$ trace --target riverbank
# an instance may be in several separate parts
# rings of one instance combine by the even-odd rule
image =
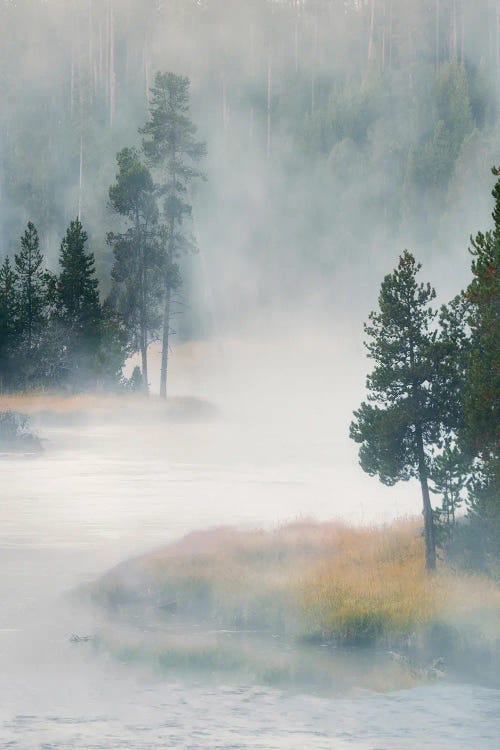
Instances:
[[[379,528],[354,528],[336,523],[316,523],[303,521],[281,527],[273,531],[238,531],[226,528],[194,533],[163,549],[122,564],[87,589],[90,599],[121,619],[171,625],[176,622],[196,623],[204,627],[264,633],[275,637],[333,648],[368,647],[392,652],[394,660],[423,677],[432,676],[429,669],[439,658],[451,671],[468,673],[488,683],[495,680],[499,663],[500,613],[500,587],[490,580],[456,573],[442,565],[435,577],[426,574],[419,521],[406,521]]]
[[[142,421],[156,421],[164,419],[171,421],[208,421],[216,418],[218,414],[217,408],[207,400],[190,396],[178,396],[163,400],[158,397],[132,393],[123,395],[103,394],[68,394],[53,392],[25,392],[27,393],[0,394],[0,412],[27,415],[38,422],[57,423],[72,423],[90,419],[132,423],[138,419]]]

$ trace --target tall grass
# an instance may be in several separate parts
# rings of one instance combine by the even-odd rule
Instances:
[[[93,587],[92,594],[100,602],[117,607],[131,604],[161,609],[174,601],[180,614],[228,627],[266,629],[310,639],[348,644],[394,643],[421,633],[437,623],[446,623],[464,633],[476,628],[476,640],[484,637],[492,642],[500,636],[500,588],[493,583],[478,577],[459,576],[444,567],[433,577],[426,573],[422,538],[419,521],[404,521],[380,528],[354,528],[337,523],[319,524],[305,521],[281,527],[271,532],[257,531],[243,532],[225,528],[191,534],[169,547],[116,568]]]

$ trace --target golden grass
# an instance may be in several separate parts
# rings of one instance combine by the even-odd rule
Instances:
[[[259,627],[302,636],[314,640],[334,640],[341,643],[395,642],[436,623],[446,623],[464,633],[474,632],[474,640],[485,639],[492,643],[500,636],[500,589],[495,583],[477,576],[457,575],[443,566],[435,576],[429,576],[425,570],[423,543],[419,520],[407,520],[380,528],[354,528],[337,523],[296,522],[267,533],[260,530],[245,532],[225,528],[193,533],[164,549],[118,567],[99,582],[94,592],[100,600],[117,603],[125,602],[139,592],[150,591],[157,602],[176,601],[182,613],[208,618],[228,627]]]
[[[98,418],[103,416],[128,420],[135,419],[138,415],[151,419],[187,420],[191,421],[211,419],[217,416],[217,409],[209,402],[195,397],[185,396],[170,397],[166,402],[153,395],[147,397],[142,394],[133,393],[123,394],[94,394],[86,393],[74,395],[41,391],[32,391],[27,393],[0,394],[0,412],[14,411],[32,416],[49,415],[62,418],[94,416]]]

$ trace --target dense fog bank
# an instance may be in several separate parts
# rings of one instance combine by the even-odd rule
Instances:
[[[171,70],[191,78],[193,117],[208,147],[207,182],[194,188],[193,203],[199,255],[185,259],[185,296],[190,308],[178,326],[182,335],[195,335],[237,322],[259,307],[267,316],[274,307],[302,309],[313,305],[366,311],[379,279],[403,247],[410,246],[427,262],[428,273],[448,297],[467,278],[467,236],[488,221],[489,201],[488,167],[494,162],[500,139],[495,88],[500,73],[497,11],[495,2],[380,2],[239,0],[235,2],[118,2],[38,1],[0,3],[0,90],[4,104],[1,115],[0,253],[12,252],[27,219],[36,222],[48,260],[55,266],[59,241],[69,221],[79,212],[89,233],[105,290],[113,258],[104,238],[117,222],[109,210],[107,192],[116,172],[115,153],[122,147],[139,143],[137,129],[145,119],[149,90],[157,70]]]

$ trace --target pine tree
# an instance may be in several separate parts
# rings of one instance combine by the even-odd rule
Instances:
[[[442,350],[433,326],[437,315],[430,305],[436,294],[430,285],[419,284],[416,279],[420,266],[409,251],[404,252],[395,271],[384,278],[379,298],[379,311],[371,313],[365,332],[369,338],[365,345],[369,356],[376,364],[367,379],[368,399],[354,414],[355,418],[351,425],[350,435],[361,447],[359,452],[361,468],[372,476],[378,475],[383,483],[390,485],[416,477],[421,485],[425,534],[426,568],[432,571],[436,566],[436,544],[433,512],[429,491],[432,447],[440,445],[448,431],[449,405],[444,396],[446,373],[441,370],[440,361]]]
[[[100,304],[94,257],[92,253],[86,251],[87,234],[78,218],[71,223],[61,244],[59,261],[61,270],[57,282],[57,296],[58,318],[65,331],[67,359],[70,379],[74,381],[87,379],[95,369],[95,359],[100,343],[102,317],[102,309]]]
[[[129,225],[124,233],[108,233],[108,243],[113,247],[114,259],[112,274],[114,284],[110,300],[127,328],[129,351],[141,353],[143,389],[148,392],[148,348],[150,343],[157,338],[161,319],[159,309],[163,287],[161,283],[161,260],[158,245],[158,212],[155,199],[153,179],[147,167],[142,163],[136,149],[126,148],[117,154],[119,171],[114,185],[110,187],[109,194],[111,207],[128,221]]]
[[[466,368],[466,378],[464,390],[464,424],[461,433],[463,448],[475,461],[475,471],[469,498],[469,514],[471,521],[480,531],[482,560],[485,568],[490,569],[500,561],[500,179],[492,190],[495,203],[493,214],[494,228],[484,234],[480,232],[472,240],[472,267],[473,279],[465,293],[470,312],[471,345]],[[494,167],[493,174],[499,178],[500,170]]]
[[[18,321],[17,318],[18,310],[16,288],[17,277],[12,267],[9,257],[6,257],[0,269],[0,391],[8,384],[11,373],[11,365],[13,353],[17,342]]]
[[[187,199],[189,185],[203,174],[195,167],[207,151],[204,144],[196,140],[196,127],[189,117],[189,79],[172,73],[157,73],[152,91],[148,122],[140,132],[144,135],[143,148],[148,164],[157,169],[159,180],[158,192],[161,199],[161,212],[164,223],[161,234],[163,257],[163,279],[164,289],[161,378],[160,395],[166,399],[167,387],[167,375],[172,296],[180,285],[180,275],[178,259],[181,254],[195,249],[195,244],[186,232],[185,223],[191,216],[192,208]]]
[[[21,247],[20,253],[15,255],[15,270],[16,274],[19,305],[19,313],[20,335],[25,338],[27,350],[25,354],[29,357],[43,324],[45,303],[45,280],[43,266],[43,256],[40,250],[38,232],[33,223],[29,222],[26,230],[20,241]]]

